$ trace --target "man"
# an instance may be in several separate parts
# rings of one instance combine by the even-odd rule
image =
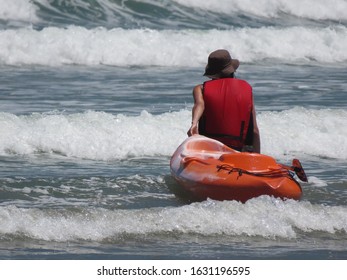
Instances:
[[[215,139],[234,149],[241,151],[250,151],[260,153],[260,135],[256,120],[256,116],[253,99],[252,88],[246,81],[234,78],[234,73],[239,66],[239,61],[232,58],[227,50],[220,49],[213,52],[209,55],[207,64],[204,75],[212,79],[202,84],[195,86],[193,90],[194,104],[192,111],[192,123],[188,132],[188,136],[199,134]]]

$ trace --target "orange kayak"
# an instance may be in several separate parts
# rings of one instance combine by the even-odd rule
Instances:
[[[228,147],[220,142],[200,135],[195,135],[188,138],[177,148],[172,157],[170,163],[171,174],[175,179],[191,196],[197,200],[204,200],[208,198],[216,200],[236,200],[244,202],[252,198],[264,195],[268,195],[284,199],[293,199],[300,200],[302,193],[302,189],[300,185],[294,178],[295,172],[302,181],[308,181],[299,160],[293,159],[293,166],[287,166],[277,163],[275,159],[269,156],[261,154],[244,152],[239,152]]]

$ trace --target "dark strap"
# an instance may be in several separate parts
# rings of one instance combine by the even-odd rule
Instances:
[[[231,135],[227,134],[223,134],[209,133],[204,133],[204,135],[208,137],[212,137],[214,138],[216,137],[221,138],[225,138],[240,141],[244,140],[243,139],[243,131],[245,123],[246,122],[242,121],[240,129],[240,135],[238,136]]]

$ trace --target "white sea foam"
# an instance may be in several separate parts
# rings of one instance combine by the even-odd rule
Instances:
[[[101,112],[90,111],[83,113],[66,115],[57,113],[40,114],[36,113],[28,116],[18,116],[7,113],[0,113],[0,155],[7,155],[11,154],[58,153],[68,157],[85,158],[96,160],[107,160],[146,156],[171,156],[180,143],[186,138],[186,132],[190,123],[191,113],[188,109],[177,112],[154,115],[144,111],[138,116],[113,115]],[[345,124],[347,117],[347,110],[293,108],[280,112],[263,112],[258,115],[258,119],[261,135],[262,153],[279,158],[296,155],[308,155],[328,157],[338,159],[347,159],[347,128]]]
[[[316,231],[332,234],[338,233],[347,234],[347,208],[343,206],[333,206],[315,205],[308,202],[284,201],[265,196],[250,200],[244,204],[234,201],[217,202],[209,200],[180,207],[152,208],[137,210],[127,210],[83,209],[79,212],[68,212],[70,210],[17,208],[16,206],[6,206],[0,207],[0,235],[18,235],[41,240],[52,241],[92,240],[97,241],[119,238],[124,234],[142,235],[163,233],[168,234],[195,234],[207,236],[221,235],[226,236],[259,236],[267,238],[296,238],[298,230],[309,234]]]
[[[327,182],[321,179],[314,176],[310,176],[309,180],[311,185],[312,185],[319,188],[321,187],[325,187],[328,186]]]
[[[268,154],[280,157],[281,154],[291,153],[302,154],[308,154],[318,156],[340,159],[347,159],[347,127],[344,120],[347,118],[347,111],[342,109],[338,110],[327,109],[313,110],[309,110],[301,107],[298,107],[280,112],[265,112],[260,115],[259,120],[259,125],[261,129],[261,135],[263,151]]]
[[[88,29],[83,27],[71,26],[67,28],[48,27],[39,31],[29,28],[0,31],[0,64],[11,65],[33,64],[58,66],[65,64],[131,66],[135,65],[148,66],[177,66],[181,67],[194,66],[200,67],[205,64],[206,58],[211,51],[220,48],[227,48],[233,56],[238,58],[243,62],[255,62],[270,59],[291,63],[341,63],[347,61],[347,28],[342,26],[329,27],[325,28],[299,27],[277,28],[273,27],[251,28],[240,28],[228,30],[181,30],[177,31],[171,30],[134,29],[130,30],[119,28],[108,30],[104,28]]]
[[[333,20],[347,20],[347,2],[343,0],[334,0],[330,1],[322,0],[294,0],[290,1],[286,0],[260,0],[256,1],[250,0],[245,0],[241,1],[235,0],[206,0],[202,1],[198,0],[173,0],[182,5],[215,12],[219,13],[228,14],[238,13],[269,18],[280,17],[282,13],[288,14],[299,17],[318,20],[332,19]]]
[[[281,17],[282,14],[287,14],[298,17],[316,20],[331,20],[340,21],[347,20],[347,3],[343,0],[333,0],[329,1],[321,0],[294,0],[290,1],[284,0],[257,0],[259,1],[245,0],[241,1],[235,0],[207,0],[203,1],[197,0],[173,0],[172,2],[188,7],[230,15],[239,14],[268,18]],[[36,11],[40,8],[34,3],[38,3],[47,9],[57,11],[53,4],[46,0],[38,0],[34,1],[30,0],[0,0],[0,19],[9,19],[29,21],[37,20]],[[124,8],[122,4],[120,5],[109,0],[97,0],[96,3],[107,13],[108,10],[122,11],[123,14],[127,12]],[[68,4],[72,7],[82,7],[86,10],[94,8],[87,1],[81,0],[75,0]],[[164,8],[168,7],[167,3],[156,0],[147,0],[145,1],[135,1],[145,3]]]
[[[36,15],[37,10],[38,10],[37,6],[34,5],[32,1],[28,0],[0,0],[0,19],[5,20],[17,20],[29,22],[36,22],[38,21],[38,17]]]
[[[89,111],[85,113],[68,115],[56,114],[33,114],[29,116],[17,116],[5,113],[0,113],[0,153],[32,154],[37,153],[57,153],[72,157],[104,160],[125,158],[130,156],[143,156],[170,155],[185,137],[185,132],[189,123],[189,112],[171,113],[155,116],[144,111],[138,117],[129,117],[122,115],[114,116],[106,113]]]

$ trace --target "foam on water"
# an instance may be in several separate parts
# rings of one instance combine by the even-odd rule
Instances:
[[[32,2],[34,1],[26,0],[0,0],[0,19],[5,20],[10,20],[8,19],[15,20],[31,22],[37,22],[38,20],[36,13],[38,11],[38,7]]]
[[[347,45],[347,28],[343,26],[322,28],[302,27],[277,28],[273,27],[251,28],[238,28],[227,30],[209,30],[205,31],[187,30],[166,30],[136,29],[128,30],[120,28],[108,29],[102,27],[93,29],[87,29],[83,27],[71,26],[67,28],[48,27],[41,30],[25,28],[0,31],[0,64],[7,65],[44,65],[57,66],[67,64],[90,65],[139,66],[171,66],[188,67],[205,65],[208,54],[213,50],[223,48],[229,49],[233,57],[237,57],[243,62],[254,62],[272,59],[289,63],[341,63],[347,61],[347,54],[345,50]],[[237,42],[229,38],[238,38]]]
[[[347,27],[346,0],[323,1],[319,0],[200,1],[194,0],[71,0],[0,0],[0,66],[4,75],[2,87],[5,97],[0,114],[1,199],[0,208],[0,239],[3,245],[2,258],[44,259],[66,257],[65,250],[72,259],[115,257],[119,251],[128,258],[161,256],[163,251],[172,259],[180,255],[175,253],[189,251],[193,258],[220,256],[226,258],[243,256],[269,258],[297,256],[305,258],[304,251],[312,258],[346,256],[345,246],[347,235],[346,180],[347,138],[343,76],[347,57]],[[310,181],[303,184],[303,201],[283,201],[268,197],[253,199],[244,204],[233,201],[218,202],[210,200],[189,205],[175,196],[173,180],[169,174],[169,157],[184,139],[191,120],[191,113],[186,103],[192,104],[190,83],[199,79],[209,53],[216,48],[226,48],[243,63],[250,63],[240,69],[240,75],[251,81],[260,101],[258,120],[261,132],[262,152],[276,157],[281,163],[288,164],[294,156],[301,159]],[[308,103],[308,108],[286,109]],[[212,241],[209,250],[204,246],[205,240]],[[158,251],[153,251],[153,245],[163,247]],[[108,64],[115,67],[89,67]],[[149,247],[147,253],[138,249]],[[83,111],[88,108],[96,111]]]
[[[344,123],[344,120],[347,116],[347,111],[340,109],[335,110],[329,109],[323,109],[317,110],[298,107],[292,109],[279,112],[263,112],[259,118],[259,124],[261,131],[262,146],[264,151],[275,156],[288,153],[307,154],[323,157],[328,157],[338,159],[346,159],[347,151],[347,127]]]
[[[83,12],[97,15],[103,12],[110,17],[114,17],[113,12],[117,14],[136,14],[139,10],[138,6],[143,7],[148,6],[149,12],[155,8],[171,13],[180,11],[180,7],[192,8],[191,12],[197,9],[215,12],[221,14],[233,15],[237,14],[269,18],[277,18],[284,14],[288,14],[296,17],[317,20],[347,20],[347,3],[343,0],[323,1],[325,0],[296,0],[292,1],[282,0],[260,0],[255,2],[251,0],[238,1],[236,0],[207,0],[203,1],[197,0],[187,0],[161,1],[156,0],[134,1],[125,1],[131,3],[118,3],[114,1],[106,0],[89,1],[81,0],[68,1],[62,5],[61,1],[55,2],[44,0],[0,0],[0,19],[17,19],[29,21],[38,18],[37,14],[39,7],[43,7],[54,14],[59,13],[60,8],[61,10],[72,13],[70,16],[79,16],[82,10]],[[72,14],[77,11],[80,11],[76,14]]]
[[[79,209],[79,211],[51,209],[26,209],[9,206],[0,207],[0,236],[6,237],[17,236],[49,241],[62,241],[91,240],[96,241],[118,239],[124,235],[171,234],[195,234],[207,236],[223,235],[228,236],[259,236],[267,238],[296,238],[298,231],[308,234],[319,231],[328,234],[334,234],[338,232],[343,235],[347,235],[347,208],[343,206],[328,207],[323,205],[315,205],[308,202],[286,201],[279,200],[268,197],[260,197],[249,201],[244,204],[233,201],[218,202],[209,200],[201,203],[196,203],[179,207],[151,208],[136,210],[109,210],[98,208]]]
[[[257,0],[259,1],[245,0],[241,1],[235,0],[218,0],[220,1],[208,0],[203,1],[197,0],[173,0],[182,5],[215,12],[229,14],[238,13],[271,18],[275,17],[279,17],[283,14],[287,14],[299,17],[320,20],[324,19],[343,20],[347,20],[347,2],[343,0],[336,0],[328,2],[324,0],[296,0],[292,1],[282,0]]]
[[[84,113],[66,114],[54,112],[41,114],[36,113],[26,116],[18,116],[7,113],[0,113],[0,154],[5,155],[15,154],[56,153],[71,157],[99,160],[123,159],[129,157],[154,156],[170,156],[178,146],[186,137],[186,132],[190,123],[191,113],[188,109],[183,111],[153,115],[145,111],[138,116],[114,115],[102,112],[88,111]],[[292,109],[279,112],[263,112],[258,115],[258,121],[261,132],[262,152],[280,158],[295,155],[307,155],[340,159],[347,159],[347,128],[345,124],[347,117],[347,111],[339,109],[308,109],[297,107]]]
[[[66,115],[62,114],[33,114],[29,116],[17,116],[5,113],[0,113],[0,146],[1,154],[12,154],[57,153],[72,157],[93,159],[100,160],[119,159],[136,156],[170,155],[185,137],[185,131],[189,123],[189,112],[175,113],[169,113],[155,116],[145,112],[136,117],[129,117],[122,115],[113,115],[101,112],[88,111],[87,113]]]

